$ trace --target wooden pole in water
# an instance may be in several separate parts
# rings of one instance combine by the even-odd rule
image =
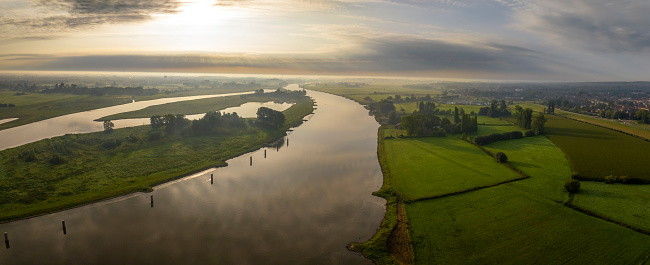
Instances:
[[[8,236],[7,232],[5,232],[4,235],[6,248],[8,249],[10,248]]]
[[[213,174],[211,174],[211,184],[213,184]]]
[[[250,164],[252,167],[252,155],[250,158]]]
[[[151,195],[150,198],[151,204],[151,208],[155,207],[154,206],[154,202],[153,195]]]
[[[268,157],[267,156],[267,151],[265,148],[264,153],[264,158]]]
[[[66,223],[65,225],[65,220],[62,220],[62,227],[64,236],[66,233],[67,235]]]
[[[287,145],[286,145],[288,148],[289,144],[289,138],[287,138]]]

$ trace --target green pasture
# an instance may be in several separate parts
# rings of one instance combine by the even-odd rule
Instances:
[[[650,185],[607,184],[600,182],[582,181],[580,190],[575,196],[573,204],[579,207],[614,221],[647,231],[650,231]]]
[[[627,176],[650,181],[650,157],[648,153],[650,149],[650,142],[644,141],[638,138],[586,123],[551,115],[547,115],[546,131],[549,139],[562,149],[572,164],[574,171],[585,177],[601,179],[608,175]]]
[[[471,144],[457,138],[449,136],[447,137],[411,138],[385,140],[385,152],[388,168],[391,172],[393,189],[406,199],[418,199],[463,191],[473,188],[491,185],[521,177],[504,166],[498,163],[492,158]]]
[[[110,135],[103,132],[68,135],[47,139],[13,148],[0,151],[0,220],[7,220],[49,212],[133,192],[150,190],[152,186],[206,168],[223,165],[225,160],[258,148],[283,135],[285,129],[301,122],[303,116],[312,112],[311,100],[303,100],[285,111],[287,119],[285,127],[278,130],[262,129],[250,126],[231,134],[184,137],[179,134],[164,135],[158,140],[149,138],[150,126],[141,126],[114,130]],[[103,144],[117,139],[122,143],[116,147],[107,147]],[[65,163],[55,163],[51,161],[57,156],[63,158]],[[30,153],[35,154],[31,160],[27,158]]]
[[[458,195],[407,204],[408,222],[415,258],[415,264],[642,264],[648,261],[650,241],[650,237],[602,220],[586,215],[540,197],[506,186],[503,185]]]
[[[511,165],[527,174],[531,177],[529,178],[507,184],[517,188],[559,202],[565,201],[567,197],[567,193],[564,189],[563,184],[571,178],[571,167],[563,152],[552,142],[543,136],[535,136],[518,139],[495,142],[484,147],[492,153],[501,152],[506,154]]]

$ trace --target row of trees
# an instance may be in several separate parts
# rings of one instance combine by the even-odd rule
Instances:
[[[537,135],[541,135],[545,133],[544,125],[547,120],[543,114],[535,115],[533,118],[533,110],[529,108],[524,109],[518,105],[515,108],[515,113],[513,113],[513,116],[517,122],[520,127],[526,129],[533,131]]]
[[[483,107],[479,109],[479,115],[493,117],[507,117],[511,115],[511,114],[507,109],[507,105],[504,99],[499,102],[497,100],[493,100],[490,107]]]
[[[418,105],[418,110],[414,112],[414,114],[401,117],[402,127],[406,130],[408,135],[411,136],[415,135],[422,136],[432,135],[433,136],[443,136],[447,133],[470,133],[478,131],[478,124],[476,116],[471,116],[463,111],[455,107],[454,114],[454,124],[446,117],[442,118],[442,119],[434,114],[442,112],[437,109],[434,103],[430,102],[420,102]],[[389,114],[389,122],[392,120]]]
[[[156,95],[160,93],[160,90],[156,89],[145,89],[141,86],[137,87],[92,87],[80,86],[73,84],[69,85],[62,83],[60,84],[55,84],[54,88],[46,89],[42,91],[45,93],[61,93],[79,95],[93,95],[97,96],[108,95],[134,95],[138,96],[147,95]]]

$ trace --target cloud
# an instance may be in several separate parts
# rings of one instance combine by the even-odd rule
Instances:
[[[598,52],[614,53],[627,52],[637,53],[650,51],[650,20],[648,16],[650,12],[650,2],[644,0],[622,1],[613,2],[604,0],[577,0],[571,1],[553,0],[545,1],[526,1],[525,8],[515,9],[516,28],[542,36],[546,39],[567,47],[571,47]],[[513,2],[502,0],[498,2]]]
[[[36,56],[30,61],[24,55],[20,60],[20,70],[87,70],[110,71],[171,71],[194,72],[220,72],[245,71],[251,73],[280,73],[287,72],[309,74],[354,74],[405,75],[433,76],[453,73],[453,75],[477,78],[491,78],[514,79],[525,77],[567,75],[573,72],[560,64],[549,59],[548,55],[521,47],[497,43],[460,44],[403,35],[388,35],[376,37],[371,37],[361,34],[350,37],[355,44],[334,52],[306,54],[247,54],[243,53],[222,55],[98,55],[50,57]]]
[[[32,8],[15,9],[10,16],[0,16],[0,32],[5,40],[23,40],[27,38],[48,38],[68,32],[91,29],[99,25],[107,24],[140,22],[152,19],[157,14],[172,14],[178,12],[178,8],[184,4],[181,0],[140,0],[136,1],[128,0],[42,0],[34,2]],[[40,11],[34,14],[34,10]]]

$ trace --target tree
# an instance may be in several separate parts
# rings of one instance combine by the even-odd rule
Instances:
[[[500,163],[506,163],[508,161],[508,157],[502,152],[497,152],[495,155],[495,159]]]
[[[158,115],[155,115],[150,118],[151,127],[154,129],[157,129],[162,127],[164,125],[164,121],[162,116]]]
[[[571,179],[571,180],[566,181],[564,185],[565,189],[570,193],[574,193],[578,191],[580,187],[580,183],[579,181],[575,179]]]
[[[279,128],[283,125],[285,121],[285,117],[283,113],[269,108],[264,107],[260,107],[257,112],[257,119],[261,124],[261,125],[270,127],[275,128]]]
[[[546,119],[543,114],[539,114],[532,120],[531,127],[530,129],[537,135],[543,135],[544,133],[544,125],[546,121]]]
[[[103,122],[103,126],[105,134],[106,133],[112,133],[113,131],[114,124],[111,120],[107,120]]]
[[[454,110],[454,121],[456,124],[460,123],[459,110],[456,106]]]
[[[402,116],[401,118],[401,122],[403,127],[407,132],[407,136],[412,136],[416,134],[420,125],[418,121],[416,119],[414,115],[408,115],[406,116]]]
[[[650,112],[647,110],[642,109],[635,112],[634,117],[635,115],[635,118],[639,119],[639,123],[649,123],[650,117]]]
[[[397,115],[395,111],[390,111],[388,115],[388,124],[394,125],[400,122],[400,120]]]

